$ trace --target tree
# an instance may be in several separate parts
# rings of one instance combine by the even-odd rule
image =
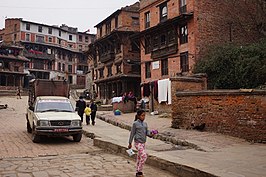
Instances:
[[[215,46],[211,47],[205,56],[195,64],[193,73],[206,73],[208,76],[208,87],[211,89],[229,89],[250,88],[254,88],[266,83],[266,40],[253,44],[246,46],[236,46],[231,44],[223,46]]]

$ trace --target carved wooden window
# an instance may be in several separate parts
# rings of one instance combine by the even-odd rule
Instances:
[[[65,71],[65,64],[63,62],[62,67],[62,71]]]
[[[160,5],[160,22],[166,21],[167,19],[168,11],[167,7],[167,3],[164,3]]]
[[[168,33],[168,38],[169,44],[171,44],[176,42],[176,36],[174,30],[170,30]]]
[[[188,72],[189,70],[189,65],[188,56],[188,52],[183,52],[185,53],[181,53],[180,56],[180,60],[181,72]]]
[[[146,62],[145,65],[145,77],[147,78],[151,78],[151,62]]]
[[[164,34],[163,33],[160,37],[160,44],[161,46],[165,46],[166,44],[166,35]]]
[[[111,22],[107,22],[106,25],[106,34],[110,34],[111,30]]]
[[[52,28],[50,26],[48,29],[48,34],[52,34]]]
[[[30,41],[30,34],[27,33],[26,36],[26,41]]]
[[[104,76],[104,68],[100,68],[102,69],[99,69],[99,78],[103,78]]]
[[[149,28],[150,26],[150,12],[146,12],[145,15],[145,28]]]
[[[149,36],[148,35],[145,39],[145,54],[151,53],[151,37]]]
[[[57,70],[60,71],[61,71],[61,63],[59,61]]]
[[[188,42],[188,28],[186,23],[185,25],[181,26],[180,27],[180,44],[183,44]]]
[[[26,30],[30,30],[30,24],[28,23],[26,23]]]
[[[47,65],[48,70],[52,70],[52,62],[48,62]]]
[[[122,73],[121,70],[122,72],[121,67],[121,63],[117,64],[116,65],[116,73],[118,74]]]
[[[168,59],[164,59],[162,60],[161,61],[161,75],[164,76],[164,75],[168,75]]]
[[[44,36],[42,36],[36,35],[36,42],[43,43],[44,43]]]
[[[180,4],[179,8],[180,10],[180,14],[185,13],[187,12],[186,1],[187,0],[180,0]]]
[[[72,73],[72,65],[68,65],[68,72],[71,73]]]
[[[42,33],[42,26],[38,26],[38,32]]]
[[[159,46],[159,40],[157,34],[153,39],[153,48],[158,48]]]
[[[79,35],[79,41],[82,42],[82,35]]]
[[[69,35],[69,39],[71,42],[73,38],[72,35]]]
[[[108,75],[106,76],[110,77],[108,76],[112,76],[112,65],[109,65],[108,67],[107,65]]]

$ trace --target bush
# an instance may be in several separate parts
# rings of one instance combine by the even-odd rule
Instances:
[[[210,48],[206,55],[200,60],[196,63],[194,69],[193,73],[206,73],[208,76],[208,89],[229,89],[250,88],[254,88],[266,83],[266,39],[258,43],[246,46],[237,46],[233,45],[217,46]]]

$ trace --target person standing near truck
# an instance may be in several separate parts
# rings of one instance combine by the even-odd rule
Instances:
[[[92,100],[90,107],[91,109],[91,115],[92,125],[95,125],[95,119],[97,110],[97,106],[95,102]]]
[[[84,111],[86,107],[86,103],[83,98],[84,97],[80,96],[78,101],[76,103],[76,112],[77,110],[79,117],[80,115],[81,121],[81,125],[83,122],[83,117]]]

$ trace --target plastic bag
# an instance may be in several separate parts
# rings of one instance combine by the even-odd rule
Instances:
[[[135,154],[133,150],[132,149],[129,149],[125,151],[127,152],[129,156],[131,156]]]

